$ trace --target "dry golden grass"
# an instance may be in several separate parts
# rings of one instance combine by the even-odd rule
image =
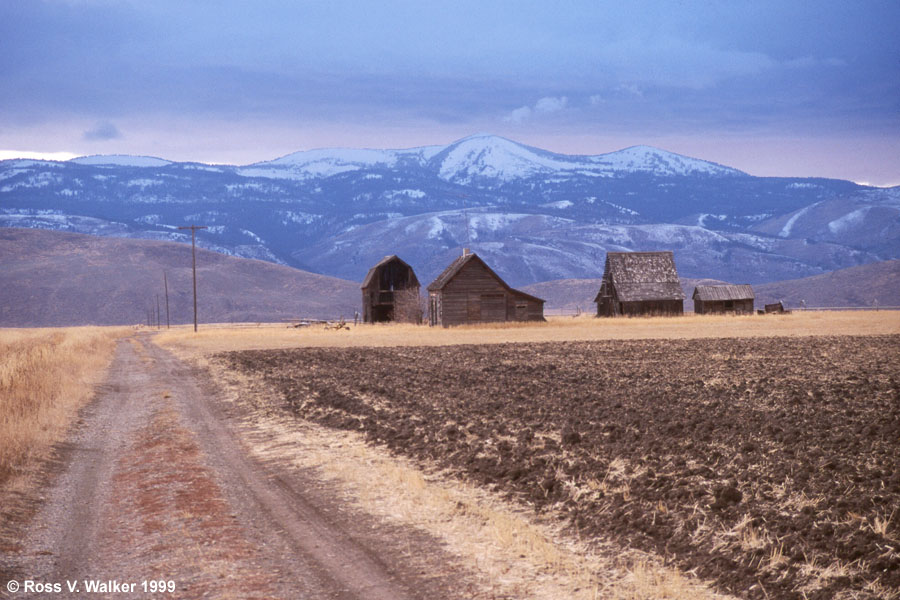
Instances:
[[[346,494],[345,498],[366,512],[394,524],[415,527],[437,538],[478,577],[484,597],[512,598],[590,600],[601,598],[612,600],[724,600],[730,596],[718,594],[699,581],[672,568],[664,566],[660,558],[593,538],[590,546],[563,533],[558,524],[539,520],[531,513],[473,485],[449,478],[438,472],[426,474],[412,462],[367,444],[358,433],[336,431],[269,412],[253,416],[245,422],[245,433],[251,453],[264,462],[307,471],[313,469],[323,479],[337,484]],[[229,375],[219,372],[219,381]]]
[[[900,312],[813,312],[763,316],[687,316],[675,318],[626,318],[610,319],[553,317],[547,323],[524,323],[466,326],[447,329],[402,324],[362,325],[346,330],[327,330],[320,326],[297,329],[280,324],[203,326],[198,334],[187,326],[155,335],[155,342],[214,370],[217,381],[230,383],[232,401],[256,404],[261,409],[246,421],[250,451],[262,460],[301,469],[315,469],[323,478],[335,480],[362,509],[387,521],[415,526],[442,540],[448,548],[481,576],[483,585],[494,597],[596,599],[686,599],[722,598],[699,581],[664,565],[661,558],[595,538],[589,545],[484,490],[437,473],[425,473],[413,463],[367,444],[358,434],[331,430],[272,412],[253,381],[223,370],[207,357],[220,351],[304,347],[406,346],[631,339],[864,335],[900,333]],[[764,560],[777,565],[785,556],[765,530],[754,530],[746,525],[732,532],[744,545],[772,550]],[[586,487],[584,494],[603,489],[627,490],[627,483],[619,472],[621,465],[614,461],[604,479]]]
[[[156,336],[156,341],[165,346],[203,354],[232,350],[287,348],[294,347],[402,346],[424,346],[524,342],[581,341],[619,339],[648,339],[840,335],[864,335],[900,333],[900,311],[809,311],[783,315],[718,316],[690,314],[680,317],[600,319],[585,315],[578,317],[551,317],[546,323],[509,323],[443,328],[403,324],[382,324],[353,326],[348,330],[327,330],[320,325],[297,329],[280,324],[240,325],[204,325],[197,334],[188,326],[173,328]]]
[[[0,485],[0,489],[22,485],[19,477],[29,472],[33,466],[48,457],[54,444],[63,439],[76,413],[90,398],[111,360],[116,340],[130,332],[129,328],[78,327],[57,329],[0,329]]]
[[[556,521],[540,518],[531,510],[433,468],[426,469],[412,461],[371,445],[357,432],[339,431],[296,419],[293,415],[272,410],[271,390],[258,380],[226,369],[215,359],[202,355],[203,351],[183,345],[174,349],[195,364],[208,369],[221,387],[221,400],[243,406],[242,437],[250,453],[263,462],[281,468],[316,472],[323,481],[333,482],[346,499],[367,513],[395,525],[412,526],[438,539],[478,579],[480,591],[472,597],[590,600],[726,600],[732,596],[717,593],[700,580],[665,565],[661,557],[628,548],[595,536],[588,543],[573,536]]]

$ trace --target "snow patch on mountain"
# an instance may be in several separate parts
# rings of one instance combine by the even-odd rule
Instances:
[[[293,153],[277,159],[238,168],[237,174],[250,177],[266,177],[302,180],[316,178],[326,178],[343,173],[378,167],[387,168],[396,166],[400,160],[410,160],[421,166],[442,148],[439,145],[401,150],[357,149],[342,148],[309,150]]]
[[[178,166],[185,170],[193,170],[210,172],[215,173],[224,173],[225,169],[223,168],[205,164],[201,163],[183,163]]]
[[[61,177],[55,174],[44,172],[29,177],[23,180],[1,187],[0,192],[9,192],[19,188],[42,188],[50,186],[52,184],[59,184],[63,181]]]
[[[130,187],[139,187],[143,189],[147,187],[163,185],[163,182],[159,180],[147,179],[136,179],[134,180],[130,180],[124,184]]]
[[[800,218],[821,202],[818,202],[801,209],[793,214],[787,221],[779,233],[779,237],[786,238],[790,237],[796,222]]]
[[[564,201],[559,201],[543,204],[541,206],[546,208],[561,209],[565,209],[570,207],[574,205],[573,201],[566,200],[562,200]]]
[[[835,234],[841,233],[861,224],[862,224],[872,207],[862,207],[828,223],[828,229]]]
[[[390,190],[382,193],[381,197],[389,202],[393,204],[398,204],[410,199],[421,199],[426,197],[426,192],[418,189],[405,189],[401,190]]]
[[[522,145],[500,137],[488,135],[478,135],[465,138],[452,144],[436,156],[435,160],[439,160],[438,174],[441,179],[461,184],[466,184],[478,179],[486,178],[507,181],[529,177],[544,173],[552,173],[558,171],[575,171],[589,167],[585,162]]]
[[[252,239],[262,245],[265,245],[265,241],[252,231],[244,229],[240,229],[240,232],[244,235]]]
[[[605,204],[615,209],[620,213],[629,215],[634,216],[639,216],[639,212],[627,208],[618,204],[607,201],[601,201]]]
[[[603,167],[610,173],[649,173],[659,176],[680,176],[693,175],[726,176],[744,175],[741,171],[714,163],[680,155],[649,146],[639,145],[614,152],[588,158],[591,162]]]
[[[67,162],[84,165],[101,166],[149,167],[160,167],[173,164],[171,161],[155,157],[143,156],[119,155],[92,155],[71,159]]]
[[[321,219],[321,215],[308,213],[300,211],[278,211],[278,214],[282,217],[281,224],[286,225],[290,223],[306,225],[311,223],[318,219]]]

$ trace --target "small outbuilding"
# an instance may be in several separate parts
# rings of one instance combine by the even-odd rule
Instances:
[[[692,296],[694,304],[694,313],[699,314],[729,313],[744,314],[752,314],[754,310],[754,293],[751,285],[747,284],[737,285],[700,285],[696,286]]]
[[[408,322],[422,322],[422,310],[419,298],[420,284],[412,268],[395,254],[385,257],[369,270],[362,284],[363,322],[369,323],[395,321]]]
[[[633,316],[644,315],[683,315],[684,292],[681,287],[674,260],[673,251],[659,251],[657,252],[607,252],[604,273],[600,289],[594,300],[597,304],[597,316],[609,317],[623,315]]]
[[[465,250],[463,255],[455,260],[428,286],[429,298],[429,321],[431,325],[447,326],[476,323],[514,321],[544,321],[543,310],[544,300],[512,288],[507,284],[478,256]]]
[[[764,305],[764,310],[765,314],[782,314],[787,312],[791,312],[785,309],[782,301],[778,302]]]

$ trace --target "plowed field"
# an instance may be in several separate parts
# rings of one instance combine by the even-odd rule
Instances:
[[[615,538],[626,545],[656,552],[676,564],[744,598],[898,598],[900,587],[900,336],[620,341],[430,347],[311,349],[235,352],[218,355],[230,368],[262,378],[288,407],[300,417],[339,428],[354,429],[400,453],[430,461],[566,521],[583,538],[596,535]]]

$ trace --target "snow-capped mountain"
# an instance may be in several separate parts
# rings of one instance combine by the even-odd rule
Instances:
[[[432,162],[442,180],[463,184],[491,181],[506,182],[527,179],[539,176],[558,176],[614,177],[629,174],[640,173],[661,176],[686,175],[728,176],[746,175],[740,171],[705,161],[682,156],[647,146],[635,146],[607,154],[591,156],[571,156],[558,154],[522,145],[500,137],[487,135],[476,135],[455,142],[438,153]]]
[[[427,281],[468,245],[515,286],[553,278],[601,276],[606,251],[673,249],[681,275],[751,283],[816,274],[827,270],[900,257],[900,188],[878,189],[838,180],[754,177],[729,167],[641,145],[591,157],[559,154],[489,135],[474,135],[446,145],[403,149],[321,149],[294,153],[271,161],[242,166],[179,163],[151,157],[93,156],[64,162],[23,160],[0,161],[0,225],[54,229],[105,235],[189,241],[179,226],[193,223],[209,227],[197,234],[200,245],[238,256],[257,258],[360,281],[369,267],[386,254],[398,253],[418,270],[420,280]]]
[[[414,165],[422,166],[432,156],[444,147],[432,146],[405,150],[343,149],[321,149],[297,152],[274,160],[258,163],[238,169],[239,174],[249,177],[271,177],[303,180],[329,177],[342,173],[375,168],[392,168],[402,161],[407,161]]]

